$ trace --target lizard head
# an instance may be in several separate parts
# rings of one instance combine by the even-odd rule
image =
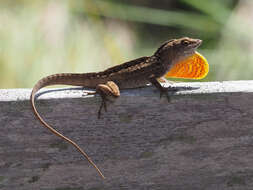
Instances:
[[[189,38],[187,37],[182,37],[184,38],[177,39],[173,39],[166,42],[161,45],[159,49],[155,52],[154,56],[156,56],[160,58],[165,64],[169,64],[172,65],[178,62],[179,61],[183,60],[190,56],[194,54],[196,49],[201,45],[202,41],[203,40]]]

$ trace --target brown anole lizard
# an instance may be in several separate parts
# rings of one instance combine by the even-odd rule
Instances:
[[[197,47],[199,47],[202,41],[198,39],[192,39],[184,36],[183,38],[170,40],[162,44],[152,56],[143,57],[112,67],[101,72],[87,73],[64,73],[51,75],[43,78],[37,82],[32,91],[30,98],[33,110],[35,115],[43,125],[53,133],[74,146],[96,169],[103,178],[105,177],[99,169],[82,149],[73,141],[63,135],[46,123],[39,114],[35,107],[35,93],[45,86],[54,85],[70,85],[79,86],[96,89],[96,92],[101,96],[102,100],[98,113],[98,117],[100,117],[102,108],[106,109],[106,104],[110,97],[114,97],[115,98],[120,96],[120,89],[125,89],[142,87],[149,83],[153,84],[160,92],[160,96],[166,95],[169,101],[168,88],[163,87],[158,81],[159,78],[163,76],[178,62],[194,54]]]

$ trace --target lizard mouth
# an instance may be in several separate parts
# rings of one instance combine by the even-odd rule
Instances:
[[[202,40],[198,39],[197,39],[194,41],[196,42],[191,45],[193,49],[194,47],[195,49],[199,47],[202,43]]]
[[[197,48],[202,44],[202,40],[198,39],[194,39],[194,42],[193,40],[192,44],[189,45],[187,50],[184,51],[185,57],[184,55],[184,59],[186,57],[193,56],[191,55],[195,54]]]
[[[194,42],[194,44],[193,42],[190,46],[190,48],[188,52],[186,50],[185,53],[188,57],[189,56],[193,55],[198,47],[202,44],[202,40],[198,39],[197,38]]]

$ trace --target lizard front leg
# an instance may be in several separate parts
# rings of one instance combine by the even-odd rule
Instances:
[[[169,103],[170,101],[170,95],[169,97],[168,91],[172,91],[175,92],[178,90],[174,87],[170,87],[172,86],[167,87],[163,87],[158,81],[158,79],[154,78],[150,78],[149,80],[152,84],[153,85],[160,91],[160,98],[164,95],[165,95]]]
[[[99,108],[98,114],[98,118],[100,118],[102,109],[103,107],[106,113],[107,110],[107,106],[106,103],[109,101],[111,101],[111,98],[116,98],[120,96],[120,92],[119,88],[116,83],[113,82],[113,81],[109,81],[105,84],[101,84],[97,85],[96,89],[96,93],[97,93],[101,96],[102,100],[101,104]]]

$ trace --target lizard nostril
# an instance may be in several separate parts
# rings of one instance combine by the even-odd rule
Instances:
[[[198,39],[197,42],[199,44],[203,43],[202,42],[202,40]]]

